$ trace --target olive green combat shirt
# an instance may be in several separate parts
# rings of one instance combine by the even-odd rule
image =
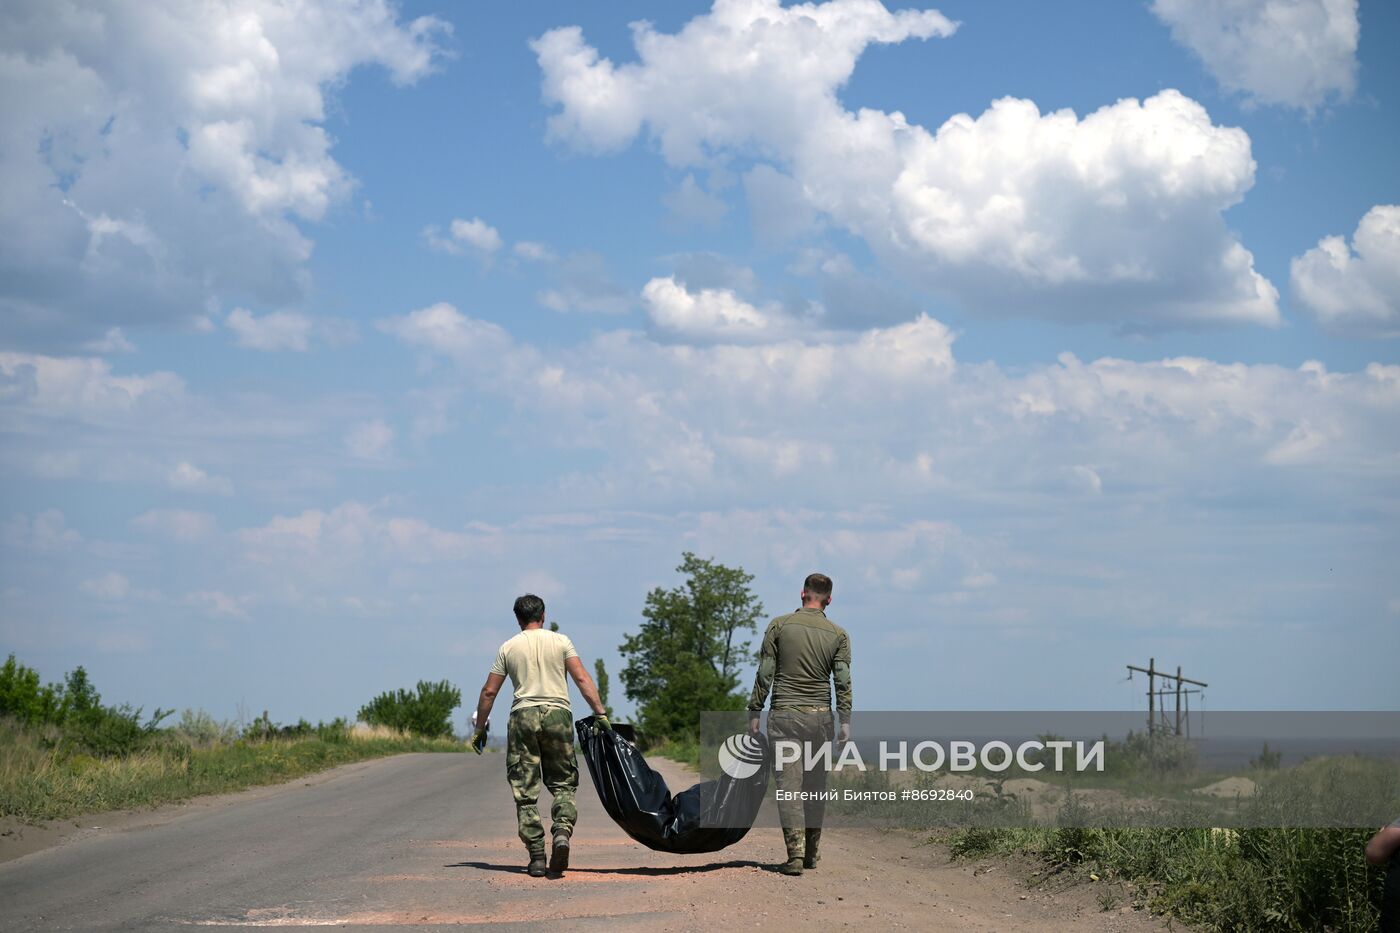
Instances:
[[[762,644],[759,667],[748,708],[752,713],[761,711],[772,687],[772,710],[807,707],[830,707],[831,697],[830,683],[835,681],[836,707],[841,723],[850,722],[852,708],[851,657],[849,638],[845,630],[828,619],[822,609],[802,608],[795,612],[774,619],[767,628]]]

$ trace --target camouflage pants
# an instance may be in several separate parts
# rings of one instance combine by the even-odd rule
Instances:
[[[553,834],[571,835],[577,816],[575,796],[579,778],[573,741],[573,721],[570,709],[547,706],[531,706],[513,711],[509,716],[507,734],[507,774],[516,804],[519,836],[533,855],[544,851],[544,830],[537,804],[542,782],[552,795],[551,817]]]
[[[767,722],[770,742],[789,741],[802,743],[803,752],[797,761],[785,763],[777,776],[777,786],[781,791],[814,793],[825,791],[828,775],[826,768],[818,766],[808,770],[803,767],[809,745],[814,753],[825,743],[831,743],[833,736],[833,719],[830,710],[779,709],[771,711]],[[789,858],[802,858],[806,852],[806,837],[819,835],[824,816],[825,804],[822,800],[779,800],[777,807]]]

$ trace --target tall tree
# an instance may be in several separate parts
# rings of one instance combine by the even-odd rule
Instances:
[[[613,714],[609,701],[610,679],[605,667],[604,659],[600,656],[595,659],[595,681],[599,697],[605,709],[606,714],[610,719]]]
[[[695,736],[700,711],[743,708],[745,696],[736,690],[742,665],[749,660],[750,642],[745,636],[755,631],[764,608],[748,586],[754,578],[739,567],[729,567],[686,551],[677,571],[685,577],[683,584],[668,590],[657,587],[646,596],[640,632],[625,639],[619,650],[627,664],[621,674],[627,696],[637,704],[642,726],[655,737]]]

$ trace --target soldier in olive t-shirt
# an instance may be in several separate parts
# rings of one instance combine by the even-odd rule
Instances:
[[[769,717],[769,738],[774,741],[795,741],[815,748],[832,740],[831,686],[834,681],[841,742],[848,741],[852,706],[851,655],[848,633],[826,617],[824,609],[831,603],[832,581],[823,574],[810,574],[804,583],[801,610],[772,620],[765,633],[756,680],[749,704],[751,732],[759,730],[759,715],[772,688],[772,710]],[[785,874],[800,875],[804,868],[816,868],[824,804],[819,800],[797,798],[777,802],[788,859],[781,869]],[[825,790],[827,774],[823,768],[804,769],[802,759],[784,765],[776,781],[781,791],[810,793]]]

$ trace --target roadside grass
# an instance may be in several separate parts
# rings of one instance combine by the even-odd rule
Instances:
[[[677,739],[664,739],[658,743],[647,748],[646,753],[650,755],[658,755],[690,766],[698,769],[700,765],[700,745],[697,739],[691,738],[679,738]]]
[[[106,810],[155,806],[207,794],[230,792],[258,785],[278,783],[347,763],[408,752],[462,752],[467,745],[453,739],[425,739],[378,729],[363,734],[343,727],[322,727],[303,735],[195,743],[176,730],[159,736],[149,747],[125,755],[99,757],[70,749],[55,730],[31,729],[7,719],[0,721],[0,815],[32,822]]]
[[[1204,929],[1226,931],[1265,929],[1291,931],[1325,930],[1344,933],[1376,930],[1384,885],[1384,870],[1367,865],[1363,852],[1374,827],[1348,828],[1348,814],[1370,813],[1378,799],[1387,801],[1386,813],[1400,810],[1392,766],[1352,757],[1312,759],[1290,769],[1253,771],[1260,784],[1256,795],[1241,801],[1236,828],[1171,828],[1170,823],[1155,828],[1089,827],[1085,820],[1062,819],[1060,827],[967,827],[941,836],[956,858],[1026,854],[1043,861],[1047,875],[1063,875],[1093,882],[1132,882],[1138,905]],[[1296,826],[1305,812],[1323,825]]]
[[[1157,829],[960,829],[947,838],[956,859],[1025,854],[1043,861],[1051,874],[1068,873],[1086,881],[1133,882],[1139,905],[1207,930],[1233,931],[1263,929],[1295,931],[1327,930],[1341,933],[1377,930],[1384,873],[1367,865],[1361,853],[1373,829]]]

